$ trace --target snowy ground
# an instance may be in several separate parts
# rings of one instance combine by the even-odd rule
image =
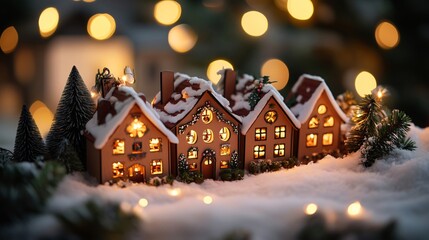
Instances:
[[[353,219],[347,213],[347,206],[358,200],[363,208],[363,212],[354,217],[372,223],[385,223],[392,219],[397,220],[398,236],[402,239],[424,239],[429,237],[429,165],[429,128],[423,129],[412,127],[410,134],[418,147],[415,152],[397,151],[383,161],[378,161],[371,169],[363,169],[359,164],[359,154],[353,154],[341,159],[336,159],[329,156],[317,163],[288,170],[245,177],[243,181],[232,182],[206,181],[202,185],[176,183],[172,186],[166,185],[159,187],[137,185],[121,188],[101,185],[96,187],[87,185],[79,176],[69,176],[65,178],[48,204],[48,208],[54,211],[61,211],[71,207],[90,197],[98,196],[102,198],[121,202],[124,209],[140,210],[142,218],[139,238],[143,236],[147,239],[222,239],[227,233],[237,229],[249,232],[253,239],[294,239],[308,217],[304,212],[304,207],[309,203],[317,204],[319,213],[325,215],[331,227]],[[57,230],[54,217],[45,216],[40,219],[35,219],[26,232],[32,236],[48,236]],[[138,202],[141,198],[147,199],[148,205],[144,208],[139,207]],[[203,199],[206,195],[212,198],[212,204],[204,204]]]

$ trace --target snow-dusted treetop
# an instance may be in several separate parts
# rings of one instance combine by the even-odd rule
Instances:
[[[301,123],[305,123],[309,118],[311,113],[314,108],[317,101],[323,92],[325,91],[327,95],[329,100],[332,104],[335,110],[343,121],[347,122],[348,118],[347,117],[338,105],[329,88],[321,77],[307,74],[302,74],[293,87],[292,91],[288,97],[288,100],[292,99],[296,99],[296,104],[290,107],[291,110],[297,118]]]
[[[204,92],[209,91],[214,97],[227,111],[232,112],[229,101],[220,94],[214,90],[211,82],[201,78],[195,77],[191,77],[185,74],[179,73],[174,73],[174,89],[167,103],[161,103],[161,92],[158,92],[154,99],[153,104],[155,110],[159,115],[161,120],[166,126],[170,128],[174,126],[190,112],[203,94]],[[239,120],[241,121],[241,117],[235,116]]]
[[[252,76],[245,74],[237,79],[235,95],[234,93],[231,97],[232,101],[231,103],[233,112],[238,115],[243,117],[241,134],[246,134],[248,130],[252,124],[257,118],[271,97],[273,97],[292,122],[297,128],[300,128],[301,124],[296,118],[294,114],[291,111],[286,105],[283,100],[284,100],[283,96],[270,84],[265,84],[261,91],[261,98],[252,111],[249,101],[249,97],[252,92],[254,88],[255,81],[259,81],[256,79]]]
[[[86,130],[94,139],[94,147],[100,149],[105,145],[109,138],[114,132],[119,124],[125,119],[132,107],[136,104],[147,118],[164,134],[168,137],[169,141],[177,144],[179,139],[169,130],[168,130],[160,120],[158,115],[146,100],[145,96],[141,93],[136,93],[133,88],[125,86],[119,86],[111,89],[106,95],[106,97],[99,100],[98,108],[92,119],[86,124]],[[104,114],[99,114],[98,111],[104,111]]]

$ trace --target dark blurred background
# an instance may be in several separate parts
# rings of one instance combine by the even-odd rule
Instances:
[[[401,109],[411,116],[416,126],[425,127],[429,125],[429,83],[425,72],[429,69],[429,2],[425,0],[391,1],[387,0],[251,0],[233,1],[219,0],[183,1],[93,0],[37,0],[18,0],[1,2],[0,41],[0,143],[8,147],[13,140],[22,103],[28,105],[43,135],[47,132],[71,67],[75,64],[89,88],[93,85],[98,68],[109,67],[114,76],[121,77],[125,65],[135,69],[136,79],[135,88],[151,99],[159,89],[159,72],[163,70],[177,71],[212,80],[215,84],[219,78],[215,73],[221,68],[231,66],[240,73],[248,73],[256,76],[270,75],[272,80],[277,81],[276,86],[285,96],[301,74],[306,73],[320,76],[325,79],[335,96],[348,90],[359,96],[357,89],[364,92],[381,85],[389,89],[390,94],[385,100],[390,107]]]

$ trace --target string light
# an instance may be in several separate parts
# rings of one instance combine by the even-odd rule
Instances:
[[[243,29],[247,34],[251,36],[258,37],[264,34],[268,29],[268,21],[264,14],[261,13],[257,11],[251,11],[244,13],[241,20],[241,24]]]
[[[203,199],[204,204],[209,205],[213,202],[213,198],[212,197],[207,195],[207,197],[206,195]]]
[[[16,47],[18,43],[18,39],[19,39],[18,33],[14,26],[10,26],[3,31],[0,38],[0,47],[3,52],[7,54],[13,52]]]
[[[362,207],[359,201],[357,201],[352,203],[348,206],[347,210],[347,214],[351,217],[354,217],[359,216],[362,212]]]
[[[223,59],[218,59],[213,61],[208,65],[207,72],[207,76],[210,81],[215,84],[217,84],[220,79],[220,75],[218,73],[220,70],[225,69],[234,69],[231,63]]]
[[[171,25],[178,21],[181,15],[181,6],[178,2],[174,1],[164,0],[165,1],[160,1],[155,5],[154,10],[154,16],[156,20],[157,21],[161,24],[166,25]]]
[[[142,207],[143,208],[147,207],[149,203],[147,199],[143,198],[142,198],[138,201],[138,205]]]
[[[171,188],[173,189],[168,189],[167,191],[169,195],[175,197],[180,195],[181,193],[181,189],[179,188]]]
[[[96,14],[91,17],[88,21],[87,28],[88,34],[93,38],[97,40],[105,40],[110,38],[114,33],[116,29],[116,23],[113,17],[106,13],[102,13],[104,14]]]
[[[308,204],[305,208],[304,212],[306,213],[304,214],[311,215],[312,215],[316,213],[318,209],[318,206],[316,204],[312,203]]]
[[[355,83],[355,87],[358,94],[362,97],[363,97],[368,94],[371,94],[371,92],[375,87],[376,89],[377,83],[375,77],[370,73],[366,71],[362,71],[356,76]]]

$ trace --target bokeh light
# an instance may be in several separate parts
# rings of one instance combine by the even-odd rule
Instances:
[[[22,106],[22,99],[21,94],[15,85],[6,83],[8,84],[3,84],[0,89],[0,116],[19,116]]]
[[[195,45],[197,41],[197,34],[193,31],[191,27],[185,24],[181,24],[172,28],[169,32],[168,37],[168,41],[171,48],[175,51],[180,53],[184,53],[187,52],[192,49]]]
[[[170,0],[162,0],[164,1],[160,1],[155,5],[154,10],[154,16],[157,22],[164,25],[169,25],[173,24],[178,21],[181,16],[181,10],[182,12],[181,6],[178,2]]]
[[[360,203],[361,202],[355,201],[357,202],[354,202],[348,206],[347,210],[347,214],[352,217],[354,217],[359,216],[362,212],[362,207]]]
[[[261,13],[257,11],[251,11],[244,13],[241,20],[241,24],[243,29],[248,35],[256,37],[263,35],[268,29],[268,21],[266,17]]]
[[[14,73],[18,81],[24,85],[28,83],[35,78],[36,72],[36,57],[33,51],[33,50],[28,47],[22,47],[24,48],[19,48],[14,55]]]
[[[171,188],[173,189],[168,189],[167,191],[169,195],[175,197],[180,195],[181,193],[181,189],[179,188]]]
[[[141,198],[138,202],[139,206],[143,207],[143,208],[148,206],[149,203],[147,199],[143,198]]]
[[[377,87],[377,83],[375,77],[370,73],[366,71],[362,71],[356,76],[355,83],[355,87],[358,94],[362,97],[363,97],[368,94],[371,94],[371,91]]]
[[[390,49],[396,47],[399,43],[400,36],[398,31],[396,27],[392,24],[388,22],[384,21],[386,22],[382,22],[376,27],[375,34],[375,38],[378,45],[384,49]]]
[[[207,76],[210,81],[215,84],[217,84],[219,81],[221,77],[222,76],[218,74],[219,71],[223,69],[232,69],[233,71],[233,67],[231,63],[227,61],[222,59],[212,61],[208,66],[207,71]]]
[[[203,201],[206,205],[210,205],[213,201],[213,198],[212,197],[207,195],[207,197],[206,195],[203,199]]]
[[[17,46],[19,37],[18,38],[18,33],[14,26],[10,26],[3,31],[0,38],[0,47],[4,53],[8,54],[9,53],[13,52],[16,47]]]
[[[314,12],[314,8],[313,3],[309,0],[288,0],[287,3],[287,9],[292,17],[298,20],[307,20],[311,18]]]
[[[287,85],[289,78],[289,70],[286,64],[282,61],[278,59],[269,59],[262,65],[261,72],[261,76],[269,76],[270,81],[274,81],[275,82],[271,84],[278,90],[282,89]]]
[[[50,129],[53,119],[53,114],[47,106],[42,102],[38,100],[37,99],[30,107],[30,113],[31,113],[36,124],[43,138],[45,138],[47,135]]]
[[[116,23],[113,17],[106,13],[102,13],[104,14],[96,14],[91,17],[88,21],[87,30],[90,36],[95,39],[98,40],[105,40],[110,38],[114,33],[116,29]]]
[[[50,36],[56,31],[59,21],[59,14],[57,9],[53,7],[49,7],[42,11],[40,15],[38,23],[39,25],[39,31],[41,36],[45,38]]]
[[[304,214],[311,215],[312,215],[316,213],[318,208],[316,204],[312,203],[311,203],[307,205],[304,211],[306,213]]]

